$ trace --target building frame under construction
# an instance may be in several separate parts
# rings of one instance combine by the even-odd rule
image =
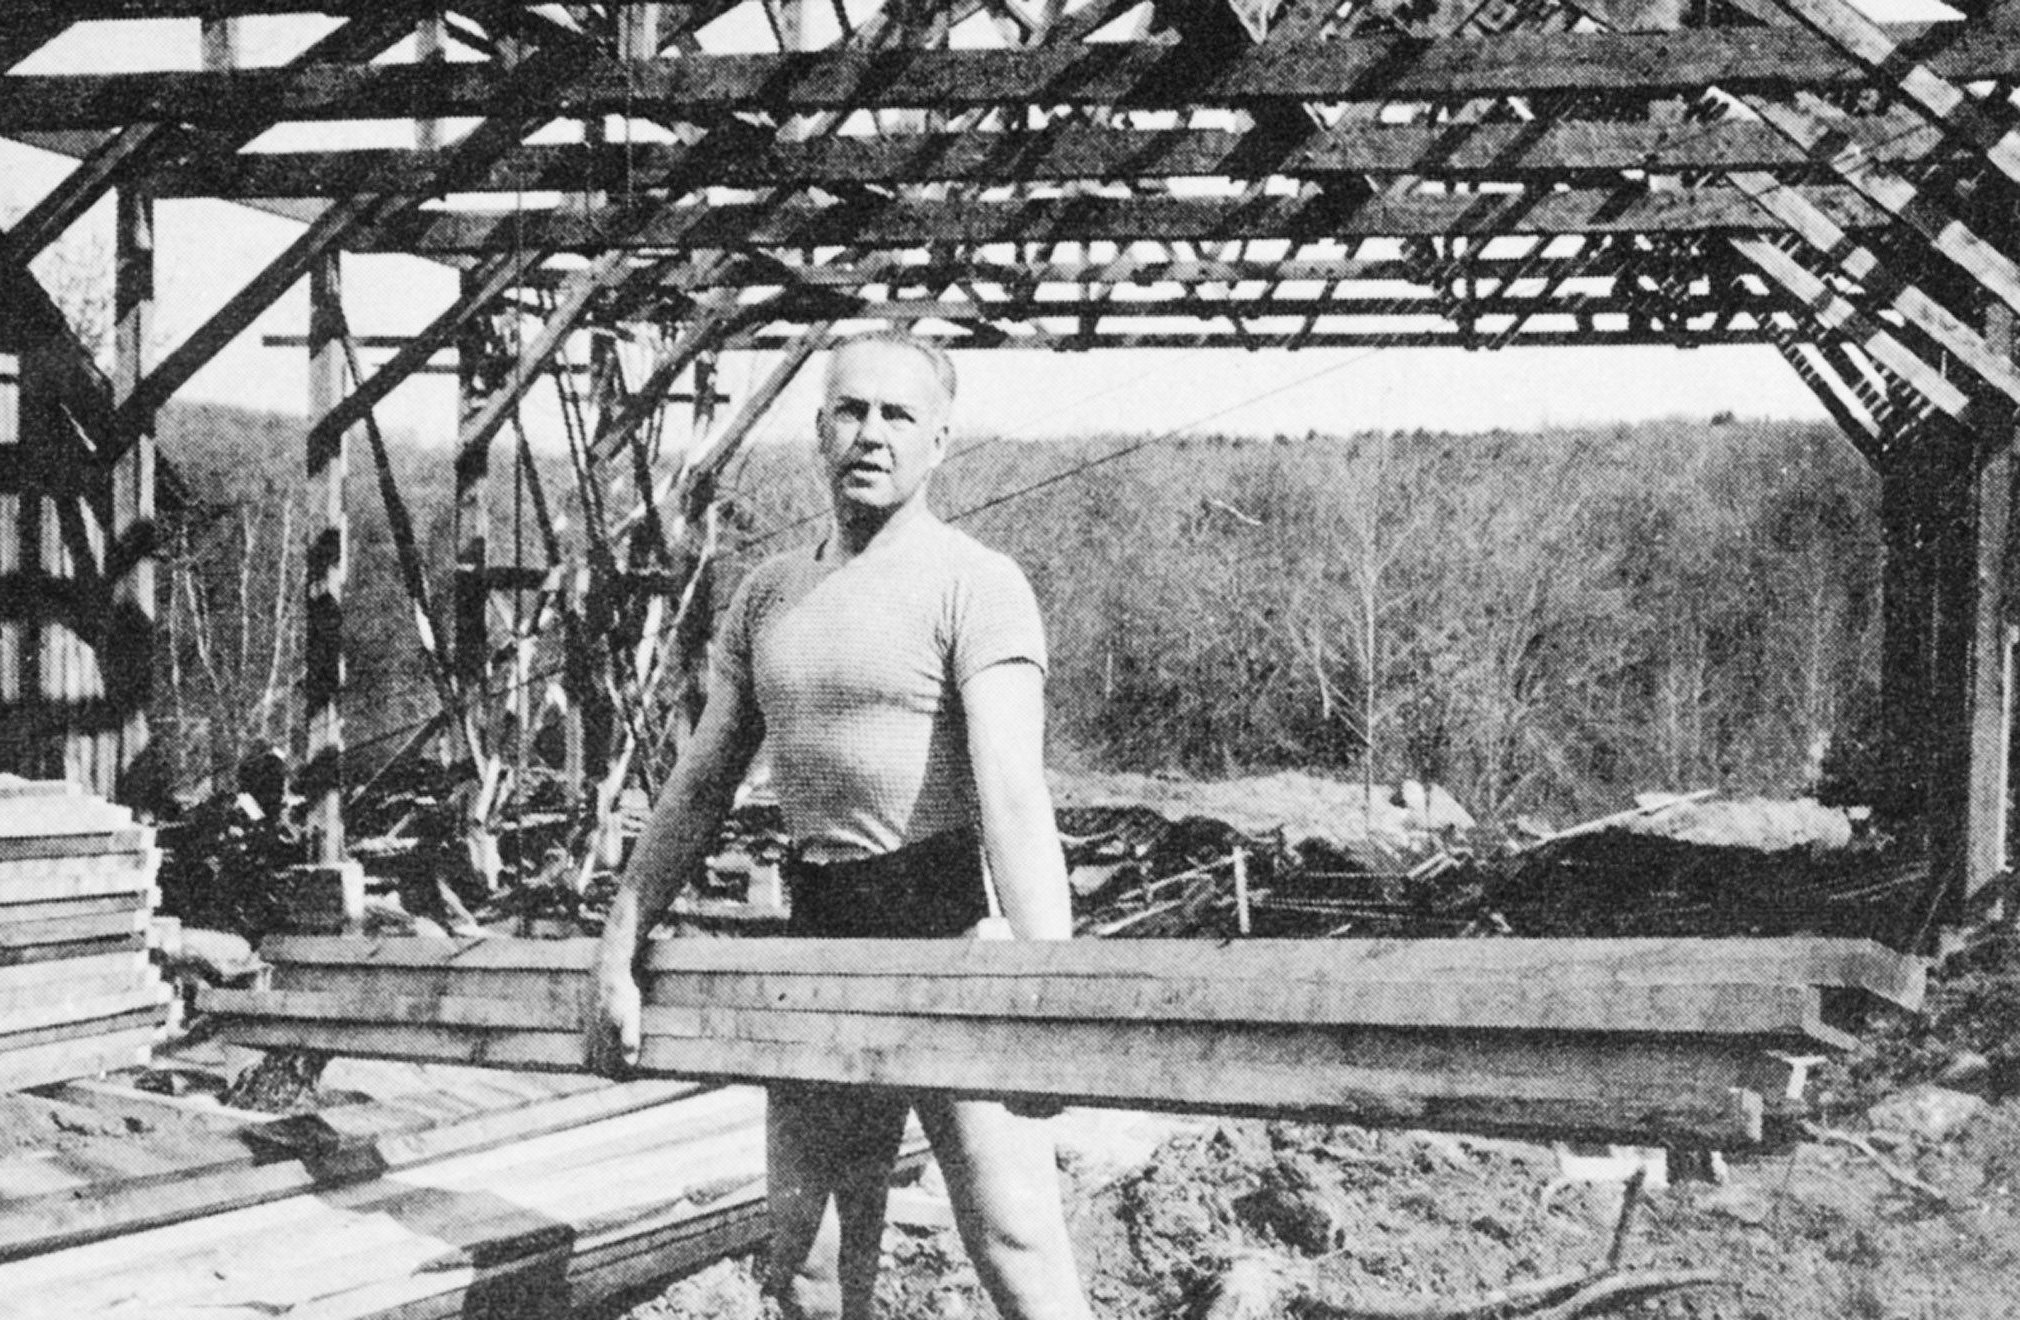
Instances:
[[[677,687],[714,542],[715,480],[799,367],[837,332],[862,324],[906,324],[965,349],[1768,344],[1786,360],[1879,475],[1886,554],[1882,688],[1888,745],[1915,800],[1932,877],[1905,940],[1969,918],[2005,875],[2017,572],[2011,551],[2020,259],[2020,3],[1980,0],[1939,21],[1886,25],[1842,0],[710,0],[573,4],[502,0],[12,0],[0,67],[14,71],[78,24],[174,19],[200,34],[201,67],[137,73],[0,73],[0,132],[77,162],[0,241],[0,495],[0,768],[132,795],[146,767],[160,557],[155,514],[176,484],[154,437],[162,406],[286,292],[306,281],[310,302],[304,775],[318,857],[343,859],[345,471],[386,459],[374,411],[399,384],[451,357],[459,380],[454,591],[436,602],[394,481],[381,483],[441,708],[432,733],[498,774],[497,703],[523,638],[498,635],[493,593],[532,593],[569,650],[568,760],[591,821],[605,821],[655,741],[654,694]],[[541,512],[539,571],[493,553],[494,458],[529,391],[558,371],[579,383],[578,481],[605,494],[601,523],[567,546]],[[156,202],[192,198],[236,200],[301,222],[299,237],[178,343],[155,334]],[[345,253],[412,253],[456,269],[460,290],[420,331],[385,344],[352,333],[341,292]],[[107,197],[116,209],[112,367],[104,369],[30,264]],[[412,142],[398,148],[276,149],[260,140],[277,126],[399,120]],[[320,16],[313,42],[279,65],[241,59],[244,24],[286,13]],[[773,349],[772,374],[718,417],[717,354]],[[691,407],[692,442],[661,446],[662,416]],[[620,369],[619,341],[649,349],[648,370]]]

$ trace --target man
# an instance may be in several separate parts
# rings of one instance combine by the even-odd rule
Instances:
[[[605,929],[591,1029],[591,1057],[608,1070],[638,1057],[640,1006],[633,965],[649,928],[705,857],[759,742],[766,742],[794,850],[789,866],[795,936],[888,938],[970,936],[991,925],[996,905],[1016,938],[1069,938],[1069,892],[1042,764],[1044,639],[1034,597],[1015,564],[940,521],[925,503],[930,475],[945,456],[956,383],[952,363],[936,346],[898,333],[849,339],[831,354],[816,432],[834,519],[824,542],[762,563],[740,588],[719,629],[702,719],[636,846]],[[972,1261],[1005,1320],[1085,1320],[1089,1314],[1071,1257],[1049,1139],[1038,1122],[994,1103],[806,1085],[776,1085],[769,1094],[767,1151],[772,1237],[766,1284],[790,1317],[871,1318],[888,1179],[909,1107],[916,1108],[946,1179],[957,1223]]]

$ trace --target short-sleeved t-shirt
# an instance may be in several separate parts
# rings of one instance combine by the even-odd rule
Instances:
[[[928,515],[886,532],[864,552],[843,563],[818,548],[777,555],[755,569],[736,592],[717,634],[715,681],[735,684],[761,715],[779,801],[795,846],[811,861],[832,862],[875,856],[975,822],[975,793],[959,696],[962,685],[977,672],[1008,661],[1046,666],[1043,627],[1034,594],[1015,561]]]

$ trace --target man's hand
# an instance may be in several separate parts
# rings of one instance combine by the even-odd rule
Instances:
[[[593,1071],[608,1077],[623,1078],[636,1068],[641,1052],[642,1020],[641,994],[635,977],[628,968],[599,967],[593,974],[594,996],[586,1024],[588,1062]]]

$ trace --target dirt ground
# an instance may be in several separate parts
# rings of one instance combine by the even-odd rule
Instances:
[[[1462,1314],[1464,1304],[1514,1284],[1597,1266],[1611,1247],[1622,1198],[1619,1186],[1557,1183],[1558,1156],[1549,1148],[1441,1135],[1237,1121],[1170,1139],[1139,1170],[1089,1180],[1067,1159],[1070,1221],[1095,1312],[1106,1320],[1175,1320],[1208,1315],[1228,1267],[1243,1259],[1322,1278],[1325,1302],[1275,1308],[1269,1314],[1344,1315],[1348,1301],[1367,1309],[1419,1304],[1423,1315]],[[1724,1284],[1660,1299],[1630,1313],[1702,1320],[1903,1320],[2020,1318],[2020,1101],[1992,1105],[1948,1140],[1908,1140],[1884,1158],[1943,1193],[1943,1201],[1894,1179],[1869,1156],[1837,1142],[1804,1142],[1783,1153],[1730,1161],[1725,1183],[1688,1182],[1646,1192],[1631,1222],[1620,1265],[1637,1271],[1715,1270]],[[894,1320],[983,1320],[994,1315],[953,1233],[892,1226],[885,1238],[884,1314]],[[628,1313],[628,1320],[754,1320],[763,1315],[749,1259],[712,1265]]]

